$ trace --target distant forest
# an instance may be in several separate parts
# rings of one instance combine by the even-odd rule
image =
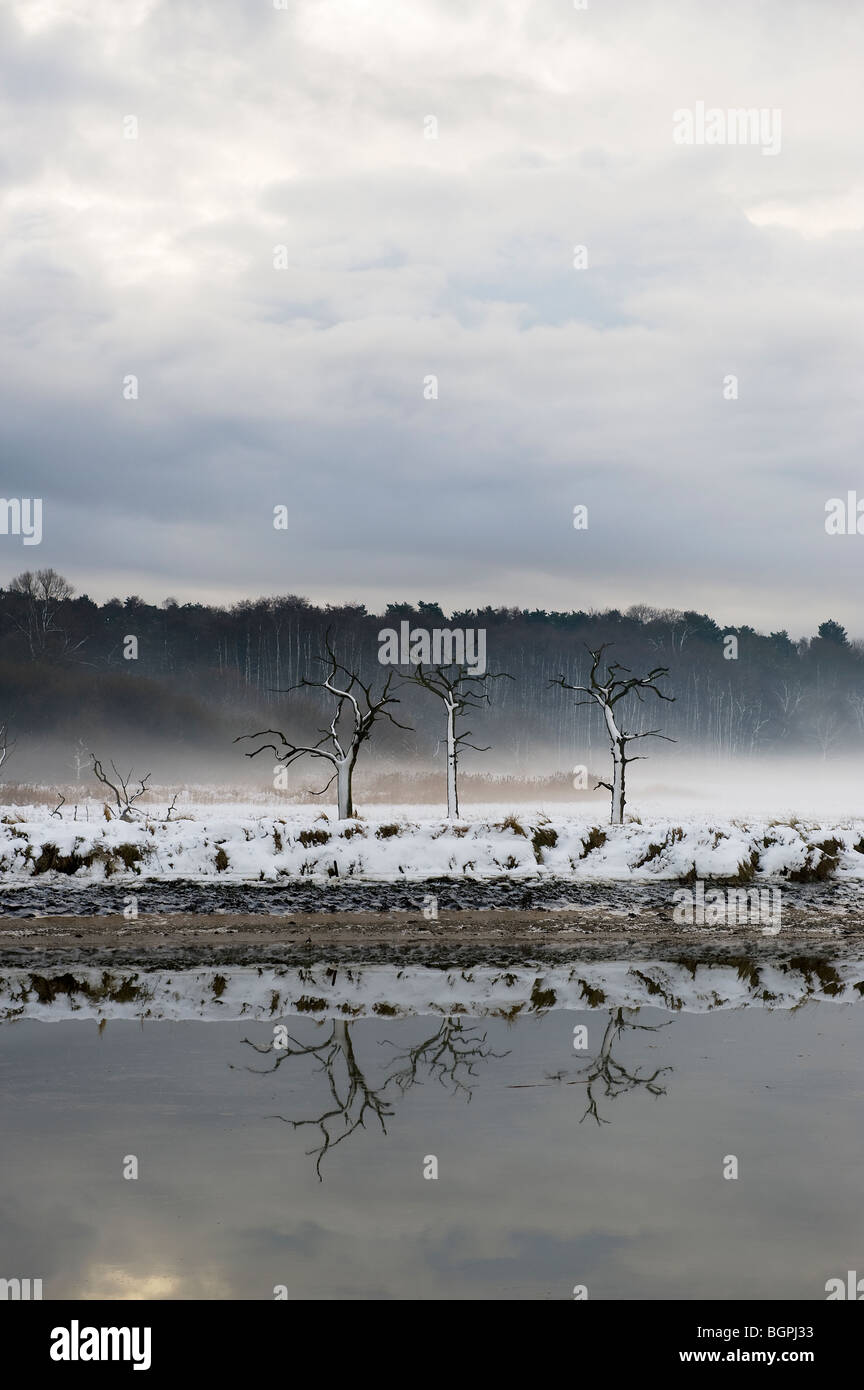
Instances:
[[[414,627],[485,628],[488,669],[515,677],[491,683],[491,704],[471,722],[477,742],[493,748],[475,767],[501,765],[527,772],[543,752],[545,768],[565,768],[605,753],[607,739],[596,709],[575,707],[575,697],[549,684],[559,674],[572,683],[586,678],[590,663],[587,649],[611,643],[607,657],[640,674],[655,666],[670,668],[666,686],[676,703],[633,702],[629,722],[635,730],[659,727],[683,749],[724,756],[757,754],[796,746],[829,758],[864,741],[864,643],[850,642],[843,628],[827,619],[813,636],[794,641],[785,630],[762,635],[749,627],[721,627],[706,614],[635,606],[624,613],[490,608],[445,614],[435,602],[393,603],[379,616],[358,604],[318,607],[295,595],[246,600],[224,608],[166,600],[157,607],[134,596],[97,604],[50,569],[16,576],[0,594],[0,717],[18,740],[31,736],[96,741],[101,735],[178,745],[242,759],[230,741],[239,734],[274,724],[307,741],[327,706],[314,691],[283,692],[317,671],[326,632],[344,665],[379,681],[389,669],[378,665],[378,632],[407,619]],[[441,732],[439,703],[415,688],[406,688],[398,715],[414,732],[382,727],[365,754],[428,759],[436,752]],[[129,636],[137,639],[137,659],[123,658]],[[730,637],[737,638],[737,659],[725,657]]]

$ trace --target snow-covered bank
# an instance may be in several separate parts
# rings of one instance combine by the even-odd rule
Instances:
[[[80,966],[4,970],[0,976],[0,1019],[31,1018],[44,1020],[121,1018],[227,1020],[248,1019],[269,1024],[296,1014],[318,1018],[399,1017],[419,1015],[514,1018],[555,1009],[571,1010],[652,1007],[696,1013],[747,1006],[790,1010],[809,1000],[856,1003],[864,996],[864,959],[826,961],[793,956],[770,962],[744,959],[733,965],[646,961],[582,961],[563,965],[473,966],[464,970],[410,966],[402,968],[374,964],[201,968],[169,970],[106,969]]]
[[[613,828],[586,815],[553,817],[525,813],[453,824],[441,819],[401,819],[395,807],[386,816],[339,822],[301,807],[279,816],[243,815],[201,818],[79,821],[9,810],[0,815],[0,879],[8,884],[43,877],[89,881],[157,879],[218,879],[229,882],[350,879],[374,881],[460,877],[482,880],[502,877],[644,882],[698,878],[747,882],[754,878],[788,878],[795,883],[833,879],[864,879],[864,820],[831,823],[723,820],[718,818],[653,819]]]

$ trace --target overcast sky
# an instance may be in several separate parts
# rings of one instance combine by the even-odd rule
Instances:
[[[577,608],[647,604],[709,610],[718,620],[805,632],[829,615],[864,637],[859,599],[864,536],[826,536],[825,501],[864,488],[861,410],[864,193],[862,55],[864,7],[844,0],[726,3],[572,0],[290,0],[287,10],[261,0],[11,0],[0,17],[0,493],[44,499],[42,545],[0,535],[0,582],[22,569],[52,564],[90,595],[219,600],[295,591],[317,601],[439,600],[446,607],[484,603]],[[675,144],[673,112],[705,106],[781,111],[782,146]],[[573,530],[573,505],[588,506],[588,530]],[[288,529],[274,530],[273,507],[288,506]],[[727,376],[738,376],[738,400],[723,399]],[[587,246],[587,268],[574,268],[574,246]],[[123,398],[128,376],[138,377],[138,400]],[[424,399],[424,379],[435,375],[439,398]]]

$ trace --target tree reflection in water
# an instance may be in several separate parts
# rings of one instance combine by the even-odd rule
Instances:
[[[625,1014],[638,1014],[638,1009],[619,1008],[610,1011],[599,1050],[575,1078],[567,1079],[567,1072],[547,1073],[544,1082],[520,1083],[510,1088],[521,1089],[560,1083],[585,1087],[588,1102],[580,1123],[590,1115],[598,1125],[612,1123],[598,1113],[599,1099],[614,1099],[621,1095],[640,1088],[657,1097],[666,1093],[666,1088],[657,1081],[659,1077],[672,1071],[672,1066],[663,1066],[648,1074],[630,1068],[612,1057],[613,1049],[625,1030],[653,1032],[668,1026],[672,1019],[656,1025],[639,1024]]]
[[[640,1024],[624,1017],[626,1010],[620,1008],[610,1012],[599,1051],[583,1071],[579,1079],[566,1083],[572,1085],[585,1084],[588,1103],[580,1123],[590,1114],[598,1125],[612,1123],[598,1114],[598,1098],[594,1089],[602,1086],[602,1098],[614,1099],[623,1094],[641,1088],[656,1097],[666,1093],[665,1086],[658,1084],[657,1078],[672,1071],[671,1066],[661,1066],[649,1075],[630,1070],[612,1056],[612,1049],[625,1030],[655,1032],[669,1025],[670,1020],[654,1025]]]
[[[317,1175],[322,1181],[321,1164],[325,1154],[360,1128],[365,1128],[367,1117],[376,1120],[386,1135],[386,1120],[394,1115],[393,1101],[428,1076],[455,1094],[460,1093],[470,1102],[479,1064],[491,1058],[502,1058],[509,1053],[497,1053],[485,1043],[486,1036],[457,1018],[446,1017],[429,1037],[394,1054],[381,1083],[373,1087],[357,1057],[348,1021],[332,1020],[329,1036],[319,1043],[305,1044],[285,1032],[283,1045],[276,1046],[276,1039],[261,1047],[245,1037],[242,1042],[261,1055],[274,1057],[273,1066],[244,1068],[255,1074],[273,1074],[289,1057],[315,1057],[321,1064],[316,1070],[326,1075],[329,1098],[322,1113],[316,1117],[293,1119],[280,1115],[271,1115],[295,1129],[310,1127],[319,1131],[320,1142],[306,1153],[314,1156]],[[396,1045],[383,1039],[378,1045],[392,1047]]]

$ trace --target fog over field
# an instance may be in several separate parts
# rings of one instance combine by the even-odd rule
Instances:
[[[329,722],[338,709],[340,737],[348,732],[350,705],[326,689],[330,660],[338,662],[337,688],[356,680],[374,701],[387,692],[387,701],[358,748],[354,783],[358,803],[437,803],[444,797],[447,757],[447,707],[422,672],[451,672],[465,701],[454,720],[463,800],[469,802],[582,803],[603,799],[595,784],[608,776],[611,741],[601,706],[584,691],[611,674],[630,686],[621,686],[620,727],[637,738],[628,746],[630,807],[650,813],[665,808],[838,815],[855,811],[856,771],[864,746],[864,648],[830,617],[811,636],[722,626],[707,614],[634,605],[626,612],[491,608],[446,613],[436,602],[394,603],[377,615],[360,604],[317,606],[296,595],[242,600],[225,608],[167,600],[157,607],[134,596],[98,604],[50,568],[13,577],[0,592],[0,674],[3,678],[6,757],[0,768],[5,784],[35,782],[73,788],[67,800],[95,791],[93,758],[122,765],[174,791],[187,784],[235,786],[239,798],[255,789],[275,802],[308,799],[328,782],[333,767],[313,752],[287,758],[285,738],[304,748],[328,743]],[[440,656],[463,659],[438,667],[424,658],[438,643]]]
[[[627,810],[642,816],[703,815],[818,818],[829,821],[862,814],[860,770],[843,758],[827,761],[808,753],[719,760],[665,752],[632,771]],[[271,763],[256,768],[240,761],[235,751],[208,756],[162,748],[155,742],[116,737],[107,742],[106,752],[138,771],[151,773],[152,792],[142,804],[149,807],[167,806],[176,791],[182,792],[177,805],[234,804],[253,813],[277,814],[280,807],[302,804],[332,812],[332,791],[316,795],[324,780],[297,768],[286,791],[274,790]],[[552,812],[586,812],[602,823],[608,818],[608,792],[601,790],[575,791],[567,771],[555,770],[553,756],[538,749],[528,767],[509,758],[504,750],[473,759],[460,781],[460,801],[471,815],[520,808]],[[59,788],[70,802],[102,804],[98,782],[85,770],[76,782],[68,744],[49,741],[27,756],[17,756],[0,788],[0,804],[55,806]],[[445,803],[445,768],[441,757],[423,762],[388,761],[381,773],[361,769],[356,778],[357,809],[378,815],[383,806],[407,815],[442,814]],[[595,758],[598,773],[608,772],[602,751]],[[494,766],[494,774],[485,772],[483,763]]]

